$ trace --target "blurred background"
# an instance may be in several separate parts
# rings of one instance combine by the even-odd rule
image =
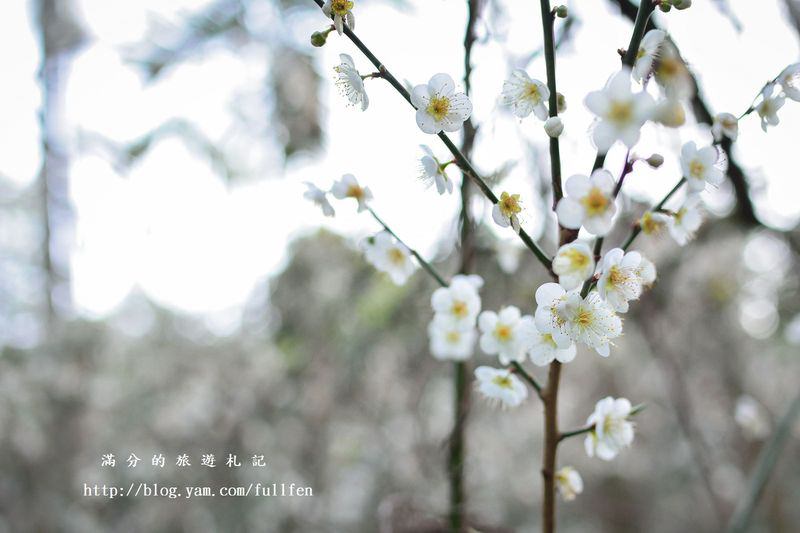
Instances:
[[[332,34],[323,48],[312,48],[308,37],[327,23],[312,0],[29,0],[3,3],[0,62],[4,67],[0,109],[0,531],[331,531],[441,531],[447,510],[446,446],[452,423],[451,367],[430,357],[425,334],[433,282],[420,271],[402,288],[364,263],[357,243],[379,227],[348,203],[337,203],[337,217],[328,220],[302,197],[306,180],[326,189],[344,173],[353,173],[375,193],[374,207],[402,238],[449,276],[458,270],[459,195],[440,197],[417,181],[421,142],[445,159],[444,147],[418,130],[409,107],[379,79],[366,82],[372,105],[364,114],[348,106],[332,84],[339,53],[350,53],[363,73],[372,69],[349,41]],[[624,335],[607,361],[585,350],[564,370],[560,414],[563,427],[580,427],[600,397],[613,394],[646,404],[633,446],[611,464],[586,458],[580,438],[565,442],[558,459],[582,472],[586,488],[576,501],[558,504],[561,530],[579,532],[720,531],[745,493],[758,455],[800,389],[800,229],[797,141],[800,136],[800,104],[787,100],[779,126],[763,133],[754,114],[741,121],[740,138],[728,153],[729,181],[703,197],[708,220],[693,244],[681,249],[667,236],[641,238],[637,246],[659,266],[659,282],[626,317]],[[647,125],[636,153],[663,153],[667,163],[657,171],[639,165],[626,181],[618,229],[607,242],[620,243],[634,219],[678,181],[680,145],[689,140],[710,143],[708,113],[742,113],[768,80],[799,58],[800,1],[739,2],[715,0],[654,18],[669,31],[700,86],[681,131]],[[505,189],[521,192],[527,209],[524,225],[550,254],[555,250],[555,226],[551,216],[546,136],[535,118],[520,122],[497,103],[503,80],[516,67],[544,80],[538,2],[479,1],[472,75],[477,167]],[[538,527],[542,414],[534,398],[516,410],[498,411],[475,398],[468,414],[466,476],[469,521],[480,531],[533,531]],[[594,158],[583,96],[601,87],[620,63],[616,50],[628,44],[635,6],[625,0],[568,3],[571,18],[557,24],[559,89],[567,98],[562,152],[564,175],[588,172]],[[357,33],[401,80],[421,84],[440,71],[462,79],[467,2],[455,0],[356,0]],[[491,222],[486,202],[476,197],[476,269],[485,278],[484,309],[513,304],[532,313],[534,289],[548,278],[531,256]],[[222,500],[84,498],[83,483],[125,485],[140,481],[178,486],[292,482],[313,487],[314,498],[241,498]],[[753,531],[791,532],[800,530],[800,427],[794,424],[754,516]],[[267,456],[268,468],[175,468],[175,457],[185,452],[196,459],[203,453]],[[614,148],[606,166],[617,174],[626,154]],[[105,453],[117,455],[117,468],[100,467]],[[123,465],[131,452],[144,461],[134,470]],[[163,470],[150,466],[152,454],[168,458]],[[491,357],[476,352],[474,364],[495,364]]]

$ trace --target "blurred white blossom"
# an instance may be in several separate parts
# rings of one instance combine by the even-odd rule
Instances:
[[[362,245],[367,261],[377,269],[388,274],[395,284],[403,285],[416,270],[416,266],[413,261],[409,249],[385,230],[372,237],[365,239]]]
[[[513,71],[509,79],[504,82],[501,98],[503,104],[511,107],[514,115],[520,118],[526,118],[532,113],[541,120],[548,120],[548,110],[547,103],[550,93],[547,87],[543,82],[533,79],[523,70],[518,69]]]
[[[640,138],[640,130],[644,123],[651,118],[654,108],[653,98],[645,92],[633,93],[631,89],[631,72],[629,68],[625,67],[611,77],[604,89],[589,93],[585,100],[586,107],[598,117],[599,121],[594,125],[593,134],[594,143],[600,152],[606,153],[613,144],[618,140],[631,149]]]
[[[586,452],[589,457],[596,456],[601,459],[609,461],[615,458],[621,450],[631,445],[634,439],[634,424],[627,419],[631,413],[632,407],[629,401],[623,398],[615,399],[609,396],[601,400],[597,403],[594,411],[587,420],[587,425],[595,427],[587,436],[584,443]]]
[[[476,368],[474,374],[477,379],[477,387],[480,393],[486,398],[496,403],[500,403],[504,407],[517,407],[527,398],[528,392],[525,385],[511,370],[505,369],[499,369],[486,366],[481,366]]]

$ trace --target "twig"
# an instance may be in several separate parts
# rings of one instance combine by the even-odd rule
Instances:
[[[434,268],[431,264],[424,259],[417,251],[409,246],[401,239],[397,235],[375,212],[370,206],[366,208],[376,221],[390,234],[399,242],[404,245],[420,264],[426,272],[432,276],[442,287],[447,287],[448,283],[444,279]]]
[[[455,158],[456,163],[461,169],[478,187],[481,191],[494,205],[500,201],[471,163],[444,132],[440,132],[438,136]],[[386,81],[413,107],[410,94],[407,90],[388,69],[350,29],[344,24],[344,33],[378,70]],[[518,236],[548,271],[552,273],[552,261],[524,230],[520,229]],[[321,9],[324,4],[322,0],[313,0]]]
[[[795,421],[800,414],[800,395],[797,395],[779,422],[772,436],[760,453],[746,494],[737,507],[727,529],[729,533],[744,533],[749,527],[757,505],[781,452],[789,437]]]
[[[536,381],[534,377],[527,372],[521,365],[520,363],[515,361],[511,365],[516,373],[520,375],[536,392],[539,397],[542,398],[542,388],[540,384]]]
[[[555,69],[554,14],[551,10],[549,0],[540,0],[544,42],[544,47],[546,67],[547,85],[549,92],[549,116],[554,117],[558,116],[556,73]],[[563,196],[561,171],[559,137],[550,137],[549,143],[552,187],[553,191],[553,210]]]

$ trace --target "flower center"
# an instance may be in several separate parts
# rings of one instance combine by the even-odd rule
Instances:
[[[578,325],[584,328],[588,327],[593,323],[594,319],[592,312],[588,309],[581,308],[577,315],[576,321]]]
[[[541,335],[541,339],[542,343],[547,344],[553,348],[556,348],[557,346],[553,338],[552,334],[548,333],[545,333]]]
[[[585,254],[575,249],[568,249],[565,253],[566,256],[572,269],[581,269],[587,266],[589,262],[590,258]]]
[[[658,71],[659,76],[666,78],[676,77],[681,71],[682,65],[680,61],[674,58],[666,58],[661,60]]]
[[[346,196],[352,198],[359,200],[363,197],[364,193],[363,189],[358,185],[350,185],[347,190]]]
[[[705,172],[705,165],[701,162],[697,160],[692,160],[689,165],[689,169],[691,177],[698,179],[702,179]]]
[[[687,208],[683,208],[678,211],[674,213],[673,217],[675,221],[675,223],[680,224],[682,223],[682,220],[687,211]]]
[[[519,203],[520,194],[511,195],[506,192],[502,192],[499,204],[501,212],[504,216],[509,218],[514,215],[520,213],[522,209]]]
[[[453,302],[451,309],[451,313],[458,318],[463,318],[467,317],[468,313],[468,307],[465,302],[457,300]]]
[[[641,228],[644,233],[648,235],[657,234],[662,230],[664,223],[661,221],[655,218],[651,212],[648,212],[643,215],[641,223]]]
[[[337,15],[342,16],[346,15],[349,11],[353,8],[354,2],[350,0],[332,0],[331,7],[331,11]]]
[[[612,266],[609,271],[609,275],[607,285],[610,287],[618,286],[626,282],[627,278],[626,274],[617,266]]]
[[[492,378],[492,383],[496,385],[501,388],[509,389],[513,389],[512,382],[509,376],[498,375]]]
[[[392,248],[388,250],[388,255],[390,262],[396,265],[402,265],[405,261],[405,255],[401,249],[397,248]]]
[[[595,216],[603,214],[608,207],[609,201],[603,192],[597,187],[593,187],[585,197],[581,201],[586,211],[589,216]]]
[[[454,344],[458,343],[460,339],[461,335],[458,331],[449,331],[446,335],[446,339],[448,343]]]
[[[528,83],[525,89],[524,93],[523,98],[531,100],[534,104],[538,104],[541,100],[541,95],[538,86],[534,83]]]
[[[435,96],[430,99],[430,102],[427,108],[427,113],[433,116],[435,120],[440,121],[444,119],[448,115],[450,108],[450,101],[447,97],[441,96]]]
[[[608,119],[619,125],[624,125],[632,121],[633,117],[633,102],[629,101],[612,101],[608,114]]]
[[[511,339],[513,335],[511,327],[507,325],[498,325],[495,330],[495,336],[502,342],[507,342]]]

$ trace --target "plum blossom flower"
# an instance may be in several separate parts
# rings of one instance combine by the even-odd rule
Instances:
[[[650,76],[653,66],[654,61],[658,56],[662,44],[667,34],[662,30],[654,29],[647,32],[642,39],[637,55],[635,63],[632,71],[632,75],[635,80],[640,82]]]
[[[662,43],[660,56],[656,62],[655,69],[655,80],[662,89],[667,98],[675,100],[685,100],[693,97],[695,92],[695,86],[694,81],[685,64],[674,45],[667,40]]]
[[[483,311],[478,318],[478,326],[482,334],[479,341],[481,349],[486,353],[492,355],[497,354],[501,364],[508,365],[513,361],[520,362],[524,361],[528,342],[532,339],[535,328],[533,317],[529,315],[521,316],[520,310],[514,306],[509,306],[502,309],[497,313],[490,311]]]
[[[628,400],[623,398],[615,399],[609,396],[601,400],[597,403],[594,411],[587,420],[587,425],[595,427],[587,436],[584,443],[586,452],[589,457],[596,456],[602,460],[609,461],[615,458],[621,450],[631,445],[634,439],[634,424],[628,420],[633,408]]]
[[[569,290],[575,289],[594,274],[595,268],[595,263],[593,251],[585,242],[578,241],[574,241],[560,247],[555,256],[552,264],[554,273],[558,275],[559,279],[559,283],[564,289]]]
[[[599,120],[595,125],[593,132],[593,140],[599,152],[606,153],[613,144],[618,140],[622,141],[628,148],[632,148],[640,138],[640,129],[651,116],[654,109],[653,99],[645,92],[641,92],[634,94],[631,90],[631,72],[629,68],[624,68],[611,77],[603,90],[591,92],[586,96],[585,103],[590,111],[597,115]]]
[[[510,194],[506,191],[502,192],[499,201],[493,206],[492,216],[495,222],[502,227],[506,227],[511,226],[518,234],[520,230],[519,214],[522,210],[519,194]]]
[[[319,188],[311,182],[304,182],[308,189],[303,195],[305,199],[309,200],[322,209],[324,216],[331,217],[335,216],[335,211],[327,197],[327,193]]]
[[[481,309],[481,301],[478,291],[483,284],[483,280],[479,276],[473,275],[468,276],[458,275],[453,277],[449,286],[436,289],[431,298],[431,305],[435,313],[435,320],[453,327],[460,327],[465,329],[474,326],[477,317]]]
[[[628,302],[640,298],[642,291],[642,281],[638,273],[642,257],[640,253],[634,251],[626,253],[620,248],[614,248],[606,253],[599,266],[600,276],[597,286],[600,295],[617,313],[624,313],[628,311],[629,306]]]
[[[503,407],[517,407],[527,398],[528,392],[524,384],[511,370],[505,369],[499,369],[486,366],[481,366],[476,368],[474,374],[477,379],[477,387],[479,391],[484,397],[493,402],[502,404]]]
[[[686,113],[683,104],[676,99],[665,98],[656,103],[653,118],[657,122],[667,127],[673,128],[677,128],[683,125],[686,120]]]
[[[351,30],[355,28],[355,20],[352,11],[355,2],[351,0],[327,0],[322,9],[326,16],[333,17],[334,25],[339,35],[343,34],[343,25],[346,24]]]
[[[731,141],[735,141],[738,137],[738,120],[732,113],[719,113],[714,117],[712,128],[712,134],[716,142],[720,142],[724,136],[729,138]]]
[[[770,84],[763,89],[761,94],[762,100],[755,108],[761,120],[761,126],[763,131],[767,131],[768,126],[774,126],[779,124],[780,120],[777,114],[780,109],[785,103],[785,97],[781,94],[775,94],[775,84]]]
[[[350,105],[359,106],[362,111],[366,110],[369,104],[369,100],[365,88],[363,79],[356,68],[352,57],[347,54],[340,54],[341,63],[333,68],[336,73],[335,82],[342,95],[348,99]]]
[[[699,207],[700,203],[700,199],[696,196],[690,196],[684,203],[673,215],[668,226],[669,233],[679,246],[685,246],[688,242],[692,240],[696,232],[702,224],[702,214]]]
[[[657,275],[656,268],[653,262],[643,256],[642,257],[639,266],[636,270],[636,273],[639,277],[644,287],[650,287],[655,282]]]
[[[556,360],[562,363],[568,363],[575,359],[577,350],[575,345],[567,336],[559,336],[555,337],[551,332],[542,332],[536,327],[526,332],[532,337],[524,342],[529,346],[527,350],[531,360],[536,366],[546,366]],[[557,337],[560,341],[555,341]]]
[[[437,134],[443,131],[454,132],[459,130],[472,113],[472,104],[467,95],[461,92],[456,93],[454,80],[447,74],[441,73],[433,76],[427,85],[423,84],[414,87],[411,94],[411,102],[417,110],[416,119],[418,126],[424,133]]]
[[[785,95],[795,101],[800,101],[800,63],[795,63],[788,66],[779,76],[777,81],[781,86]]]
[[[452,193],[453,189],[453,182],[448,177],[445,172],[445,165],[442,165],[427,145],[419,145],[425,154],[420,161],[420,180],[428,186],[435,184],[438,193],[441,195],[445,193]]]
[[[538,119],[545,121],[548,117],[548,110],[547,103],[550,93],[547,87],[543,82],[533,79],[523,70],[519,69],[513,71],[509,79],[504,82],[501,100],[504,105],[512,106],[513,114],[519,118],[526,118],[533,112]]]
[[[428,330],[430,341],[430,350],[432,355],[439,360],[446,360],[461,361],[469,359],[473,352],[474,347],[477,335],[474,327],[463,328],[444,321],[432,320],[429,325]]]
[[[681,166],[683,174],[687,181],[689,189],[693,192],[700,192],[705,189],[706,183],[716,186],[720,185],[724,178],[723,172],[715,166],[719,157],[716,146],[709,146],[698,150],[697,146],[692,140],[683,145],[681,152]]]
[[[670,217],[663,213],[651,211],[646,211],[639,221],[639,226],[644,234],[655,236],[659,235],[668,225]]]
[[[335,198],[340,199],[351,198],[356,200],[358,204],[358,213],[367,209],[367,204],[373,197],[371,190],[367,187],[361,187],[355,177],[351,174],[344,174],[340,180],[335,182],[331,191]]]
[[[363,247],[367,261],[377,269],[388,274],[394,283],[398,285],[403,285],[416,269],[409,250],[405,245],[398,241],[386,230],[364,240]]]
[[[607,357],[610,353],[609,342],[622,334],[622,323],[612,308],[602,299],[596,291],[591,291],[584,300],[576,291],[567,292],[557,283],[545,283],[537,289],[535,296],[537,307],[534,317],[536,325],[540,332],[550,333],[557,344],[562,347],[568,340],[585,344],[596,351],[600,356]]]
[[[564,466],[555,473],[555,480],[561,497],[566,501],[573,501],[577,495],[583,492],[583,481],[578,471],[569,466]]]
[[[597,169],[592,174],[590,178],[583,175],[573,175],[565,183],[566,196],[559,201],[556,211],[561,225],[570,229],[579,229],[582,225],[588,231],[599,236],[604,236],[611,229],[613,218],[617,208],[614,200],[613,193],[615,186],[614,180],[609,172],[603,169]]]

